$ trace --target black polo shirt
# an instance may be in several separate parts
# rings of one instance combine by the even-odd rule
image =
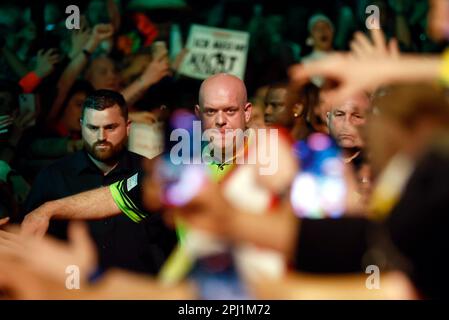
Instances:
[[[105,269],[113,266],[140,272],[155,274],[169,255],[176,241],[175,232],[165,226],[159,213],[152,213],[149,218],[139,224],[132,222],[128,217],[121,215],[105,219],[88,221],[91,235],[96,243],[99,254],[100,266]],[[48,201],[58,199],[85,191],[108,185],[142,170],[142,156],[129,151],[124,152],[115,168],[106,175],[92,162],[85,151],[80,151],[61,159],[44,169],[37,176],[24,206],[24,214],[29,212]],[[53,220],[50,224],[49,233],[63,239],[66,237],[66,231],[67,221]]]

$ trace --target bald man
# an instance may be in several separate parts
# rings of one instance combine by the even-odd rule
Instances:
[[[199,104],[195,106],[196,115],[201,119],[203,130],[216,129],[211,131],[211,136],[214,138],[212,142],[219,148],[222,149],[221,158],[216,160],[223,162],[229,161],[226,157],[225,150],[233,150],[236,135],[238,130],[241,132],[245,131],[251,116],[252,106],[247,100],[247,93],[246,88],[242,80],[232,75],[226,74],[216,74],[203,81],[199,91]],[[226,156],[233,157],[236,155],[231,153]]]
[[[367,205],[372,188],[371,179],[371,167],[366,158],[364,150],[365,144],[361,134],[360,130],[366,123],[366,119],[371,109],[371,104],[367,94],[361,94],[355,95],[346,100],[340,105],[332,106],[331,111],[327,113],[328,126],[330,134],[341,148],[344,162],[352,165],[355,181],[356,191],[360,197],[359,201],[361,205]]]

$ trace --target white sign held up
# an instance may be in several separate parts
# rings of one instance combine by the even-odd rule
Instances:
[[[186,46],[188,51],[180,68],[180,73],[187,76],[201,80],[218,73],[228,73],[243,79],[245,72],[249,40],[249,33],[245,32],[209,27],[195,24],[191,26]]]

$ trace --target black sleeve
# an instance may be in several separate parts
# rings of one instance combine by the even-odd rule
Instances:
[[[363,257],[368,248],[367,240],[369,231],[370,223],[368,220],[361,218],[342,218],[340,219],[303,219],[301,220],[295,256],[295,269],[299,271],[323,273],[335,273],[358,272],[362,271]]]

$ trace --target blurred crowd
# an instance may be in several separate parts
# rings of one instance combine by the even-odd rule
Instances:
[[[444,256],[448,249],[449,173],[449,51],[445,51],[449,33],[449,2],[442,0],[353,1],[349,0],[274,6],[267,1],[110,0],[79,1],[80,29],[67,29],[67,1],[2,1],[0,14],[0,298],[31,299],[423,299],[447,297]],[[182,75],[179,71],[187,52],[185,44],[192,23],[246,32],[251,36],[244,79],[229,74],[217,73],[202,81]],[[204,168],[172,162],[172,130],[182,128],[190,132],[192,120],[201,121],[202,131],[212,130],[210,160]],[[137,124],[154,128],[160,124],[164,127],[159,137],[165,144],[163,153],[149,159],[128,149],[128,138]],[[380,12],[377,28],[368,29],[370,13],[364,10],[373,4]],[[253,132],[237,144],[238,130]],[[267,163],[275,168],[269,175],[262,173]],[[238,162],[255,155],[255,163]],[[70,269],[80,273],[74,279]]]

